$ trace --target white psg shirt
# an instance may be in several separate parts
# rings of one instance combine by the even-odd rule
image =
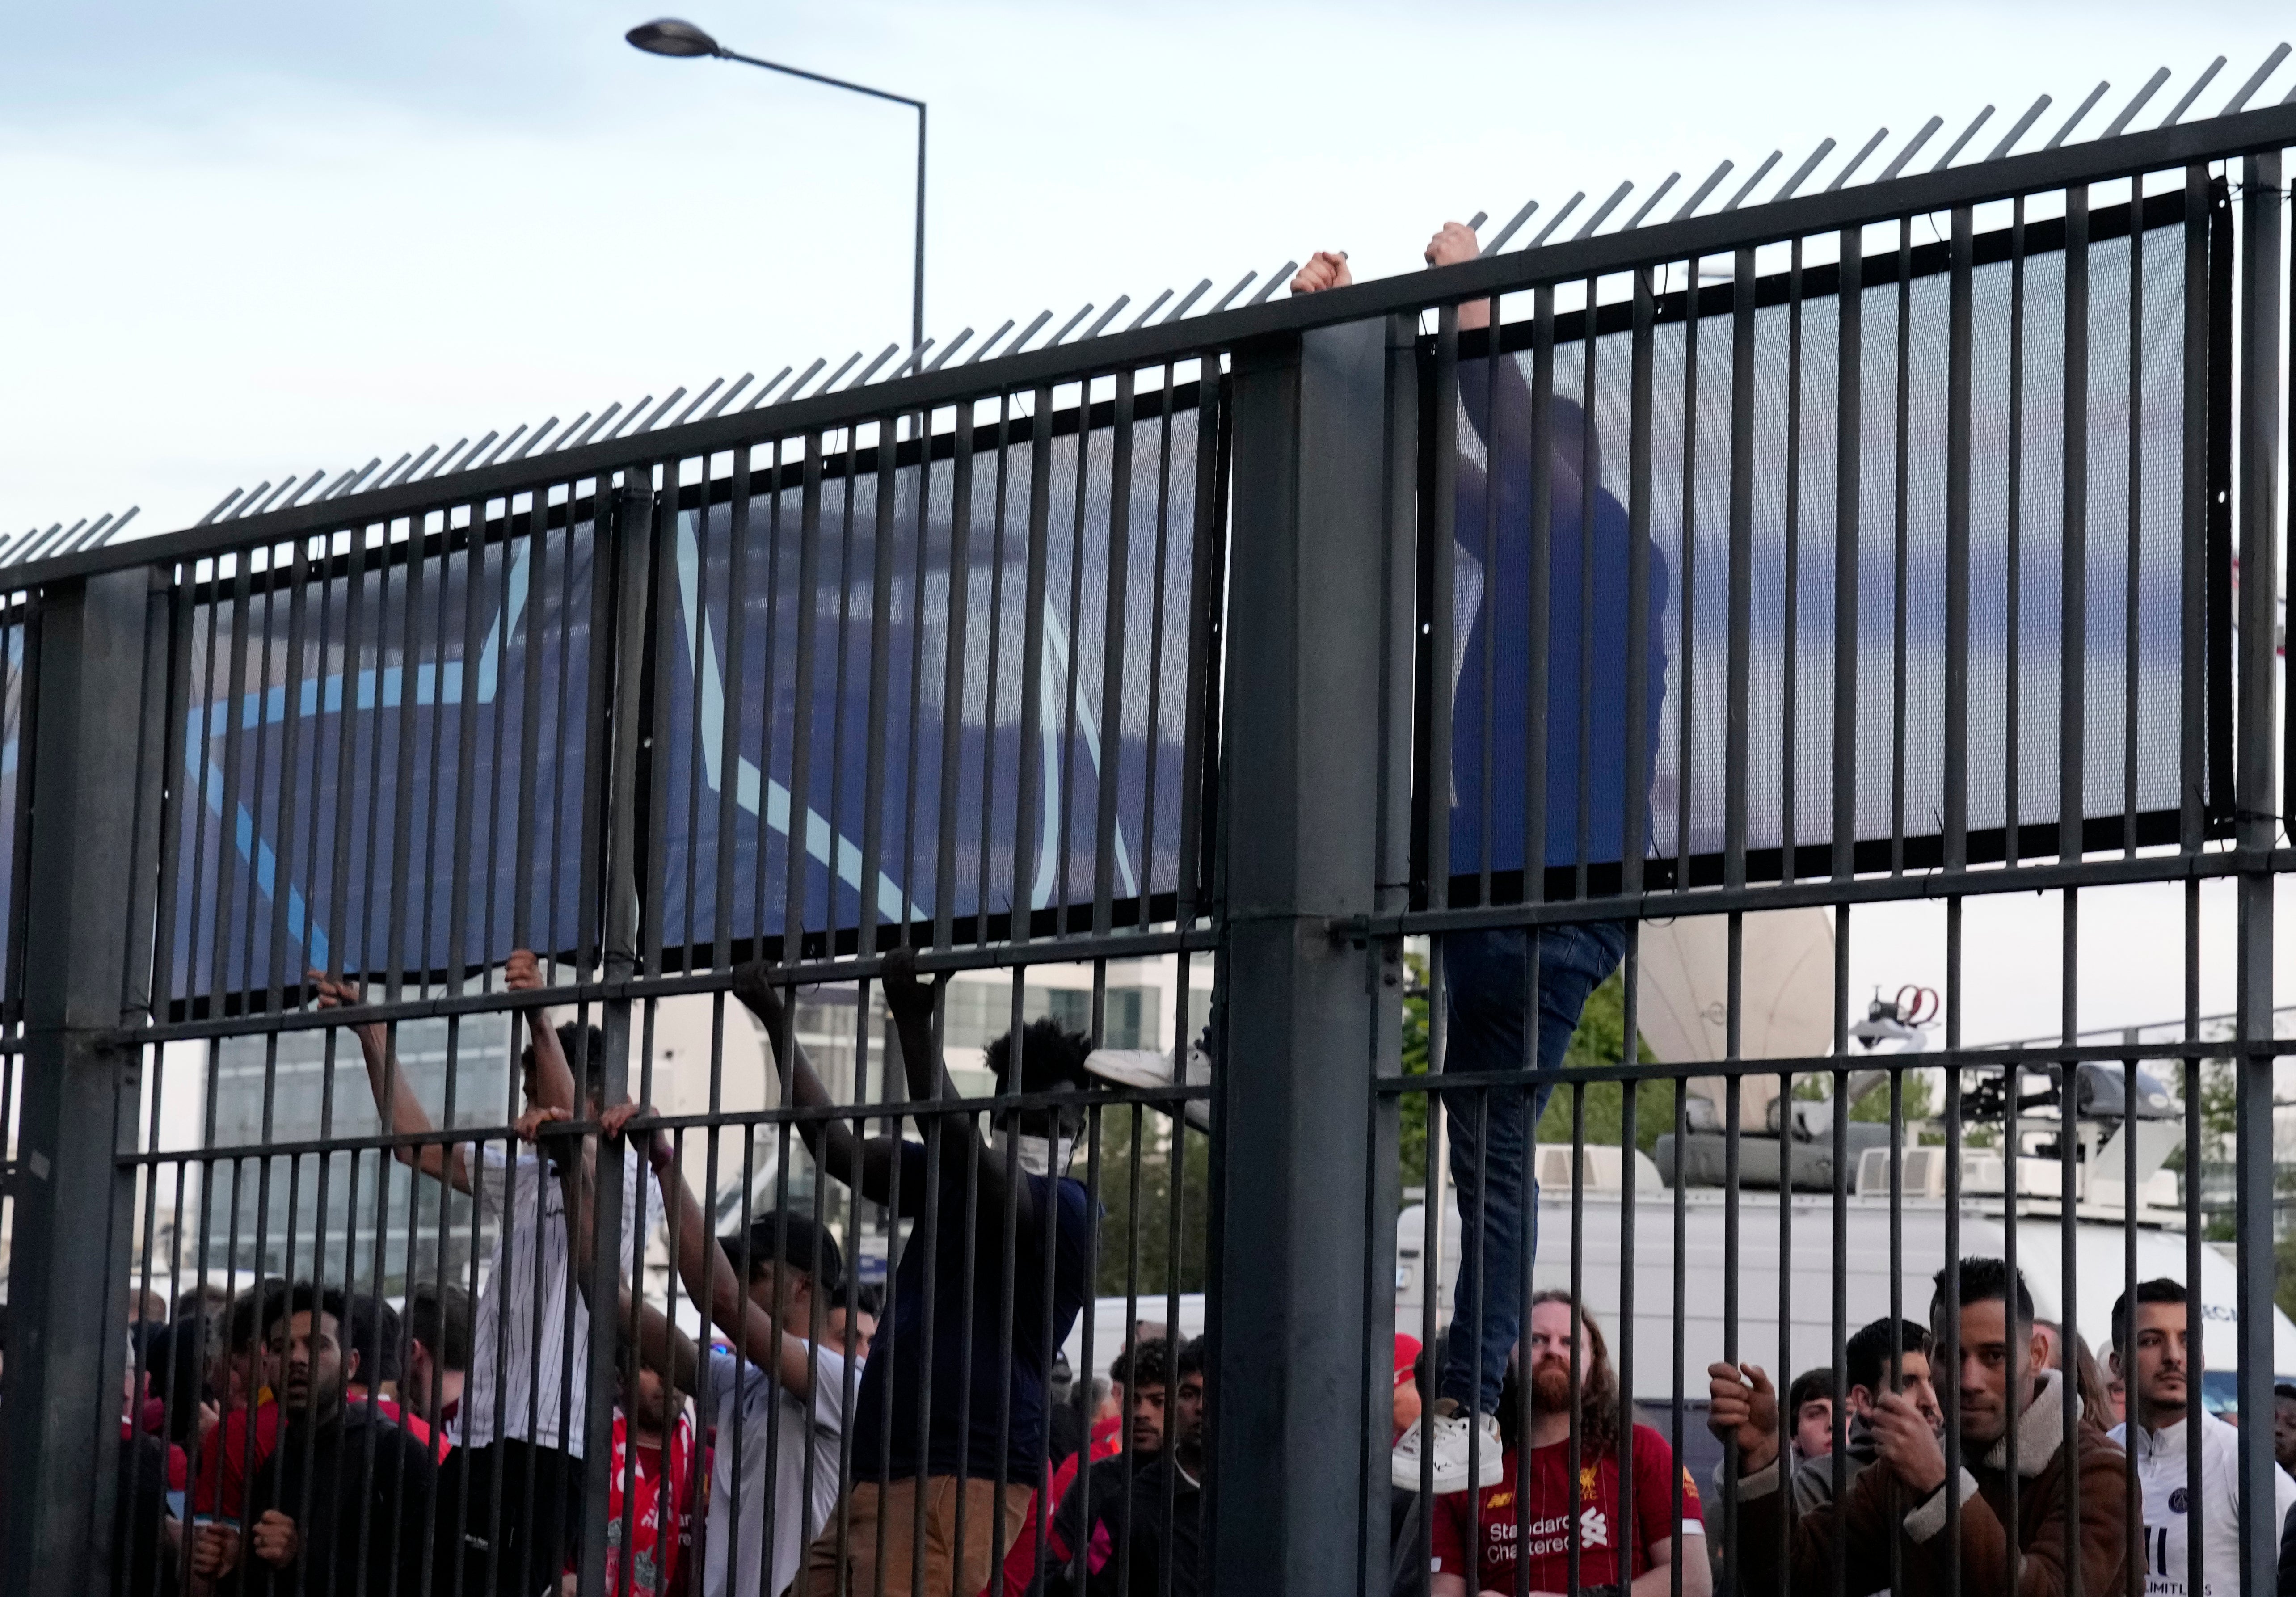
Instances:
[[[2233,1597],[2240,1591],[2238,1555],[2240,1511],[2237,1429],[2205,1412],[2201,1415],[2202,1482],[2195,1491],[2188,1479],[2186,1421],[2155,1431],[2123,1424],[2109,1434],[2128,1452],[2138,1475],[2142,1501],[2147,1597],[2187,1597],[2191,1538],[2196,1517],[2202,1539],[2203,1585],[2198,1597]],[[2275,1467],[2274,1543],[2296,1497],[2296,1481]]]

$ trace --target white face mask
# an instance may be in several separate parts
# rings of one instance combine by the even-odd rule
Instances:
[[[1017,1143],[1017,1163],[1026,1174],[1064,1175],[1075,1146],[1074,1138],[1048,1139],[999,1131],[991,1135],[991,1156],[1001,1164],[1008,1158],[1008,1143]]]

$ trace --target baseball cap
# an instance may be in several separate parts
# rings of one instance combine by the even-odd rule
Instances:
[[[1394,1336],[1394,1371],[1393,1384],[1398,1386],[1414,1378],[1416,1362],[1422,1351],[1422,1344],[1416,1338],[1399,1332]]]
[[[810,1275],[815,1292],[825,1295],[840,1290],[843,1281],[841,1251],[834,1235],[808,1215],[778,1209],[754,1216],[745,1239],[739,1232],[720,1240],[728,1257],[739,1269],[746,1259],[750,1266],[777,1260]]]

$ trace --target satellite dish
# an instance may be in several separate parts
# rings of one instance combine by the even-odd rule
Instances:
[[[1834,938],[1831,913],[1821,907],[1749,913],[1743,917],[1741,1030],[1742,1058],[1813,1058],[1832,1052]],[[1637,1021],[1644,1040],[1661,1061],[1677,1064],[1717,1063],[1726,1058],[1728,981],[1728,918],[1723,915],[1702,915],[1642,926],[1638,946],[1641,979]],[[1750,1129],[1763,1127],[1777,1080],[1756,1076],[1742,1080],[1742,1124]],[[1723,1081],[1712,1078],[1692,1082],[1691,1091],[1723,1105]]]

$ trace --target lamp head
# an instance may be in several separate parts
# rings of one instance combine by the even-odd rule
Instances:
[[[720,46],[712,37],[690,22],[672,18],[660,18],[631,29],[626,36],[627,42],[642,51],[669,57],[687,58],[720,54]]]

